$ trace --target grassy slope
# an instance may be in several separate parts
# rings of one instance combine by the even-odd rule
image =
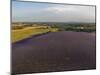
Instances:
[[[46,33],[50,31],[53,32],[57,31],[57,28],[45,29],[37,29],[33,27],[28,27],[28,28],[17,30],[12,30],[12,42],[20,41],[20,40],[30,37],[30,36],[39,34]]]

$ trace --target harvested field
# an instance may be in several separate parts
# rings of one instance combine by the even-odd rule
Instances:
[[[41,27],[38,28],[34,27],[26,27],[26,28],[14,30],[12,30],[12,42],[16,42],[30,37],[33,35],[37,35],[41,34],[39,35],[50,32],[54,32],[58,31],[57,28],[50,28],[52,29],[45,28],[45,29]]]

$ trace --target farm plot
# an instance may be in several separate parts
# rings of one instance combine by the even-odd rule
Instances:
[[[56,28],[52,28],[48,29],[48,28],[43,29],[45,28],[40,28],[30,27],[26,27],[26,28],[14,30],[12,30],[12,34],[11,38],[12,36],[12,41],[13,43],[21,40],[29,37],[33,35],[37,35],[49,32],[55,32],[59,30]]]

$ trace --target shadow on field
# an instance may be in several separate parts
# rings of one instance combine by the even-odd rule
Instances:
[[[12,44],[12,73],[15,74],[35,73],[48,72],[66,71],[79,70],[96,69],[96,51],[95,44],[96,46],[95,36],[90,35],[89,33],[83,32],[76,32],[66,31],[62,31],[60,32],[49,33],[51,32],[47,33],[49,34],[43,35],[43,33],[40,37],[40,35],[33,36],[31,37],[20,41]]]

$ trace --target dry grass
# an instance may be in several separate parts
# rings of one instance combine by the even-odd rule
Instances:
[[[55,28],[49,28],[51,29],[45,28],[46,29],[42,28],[31,27],[27,27],[23,29],[12,30],[12,42],[20,41],[21,40],[29,37],[33,35],[41,34],[46,33],[50,31],[53,32],[55,32],[59,29]]]

